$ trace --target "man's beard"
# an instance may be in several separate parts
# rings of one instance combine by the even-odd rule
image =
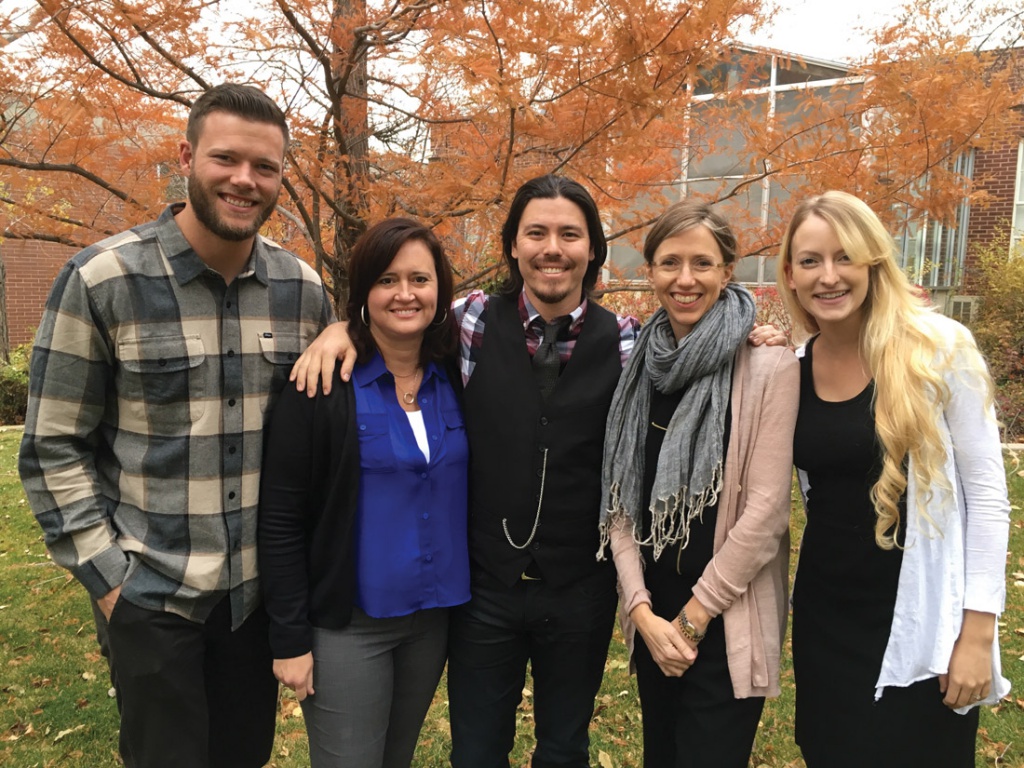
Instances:
[[[252,238],[271,215],[276,205],[276,199],[267,202],[250,225],[243,227],[232,226],[223,221],[216,211],[215,207],[217,195],[199,181],[194,174],[189,174],[188,193],[189,202],[198,221],[214,234],[224,240],[238,242]]]

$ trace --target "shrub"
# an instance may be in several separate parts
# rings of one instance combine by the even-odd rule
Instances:
[[[752,290],[757,306],[757,320],[758,325],[771,324],[778,330],[782,331],[792,340],[792,320],[788,313],[775,285],[758,286]]]
[[[1018,243],[1012,255],[1009,250],[1007,236],[1003,235],[977,250],[980,277],[977,292],[981,298],[978,312],[969,325],[989,365],[996,387],[997,408],[1007,440],[1018,440],[1024,438],[1024,244]]]
[[[31,344],[24,344],[13,349],[8,362],[4,363],[0,362],[0,425],[24,424],[28,394],[28,367],[31,354]]]

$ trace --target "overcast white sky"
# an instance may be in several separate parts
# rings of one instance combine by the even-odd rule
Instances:
[[[756,35],[739,31],[737,38],[741,41],[770,47],[814,58],[842,61],[855,59],[867,53],[867,36],[864,30],[876,29],[894,16],[903,4],[902,0],[775,0],[781,8],[771,28]],[[32,0],[0,0],[7,9],[20,9],[34,7]],[[983,6],[994,0],[980,0],[976,5]],[[246,0],[230,0],[229,4],[241,2]]]
[[[763,45],[813,58],[843,61],[857,58],[867,52],[867,36],[864,31],[878,28],[886,22],[899,4],[893,0],[778,0],[781,8],[771,28],[756,35],[740,34],[741,41]]]

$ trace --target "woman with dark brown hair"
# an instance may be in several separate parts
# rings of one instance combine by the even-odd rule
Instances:
[[[460,385],[451,361],[456,339],[449,307],[452,297],[452,270],[434,233],[416,221],[397,217],[373,226],[357,242],[350,260],[350,330],[359,358],[350,383],[336,379],[330,394],[309,397],[288,387],[273,412],[262,478],[259,535],[260,572],[271,629],[275,676],[300,700],[308,729],[312,768],[407,768],[412,760],[418,735],[446,660],[449,609],[469,599],[469,568],[467,534],[467,441],[456,390]]]

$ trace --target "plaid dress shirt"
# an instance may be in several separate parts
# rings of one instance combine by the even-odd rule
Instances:
[[[459,331],[459,342],[460,366],[464,386],[468,383],[476,364],[479,351],[482,346],[489,295],[477,289],[454,303],[455,320]],[[545,321],[529,300],[525,292],[521,290],[518,304],[526,341],[528,354],[532,357],[542,341]],[[584,325],[589,300],[585,298],[577,308],[570,313],[571,320],[565,337],[556,342],[563,367],[570,357]],[[619,331],[619,345],[620,361],[622,365],[628,360],[641,327],[639,322],[633,317],[616,315]]]
[[[257,236],[249,264],[229,285],[190,248],[173,217],[181,205],[168,208],[159,219],[108,239],[78,253],[59,273],[48,299],[32,354],[29,404],[19,466],[24,487],[54,561],[69,569],[97,599],[120,585],[125,599],[144,608],[170,612],[201,623],[219,601],[229,594],[234,628],[259,604],[256,551],[256,522],[264,424],[297,355],[334,317],[320,279],[308,265],[271,242]]]

